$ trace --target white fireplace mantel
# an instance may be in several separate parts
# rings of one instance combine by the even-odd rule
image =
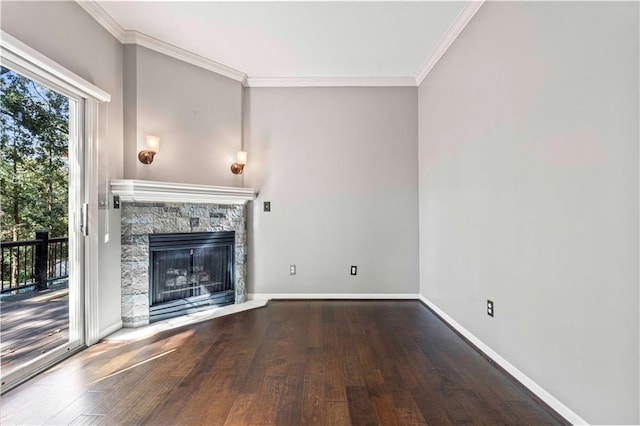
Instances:
[[[122,202],[176,202],[199,203],[232,204],[244,204],[248,201],[256,199],[257,191],[251,188],[229,187],[192,184],[151,181],[124,179],[111,181],[111,189],[113,194],[119,196]]]

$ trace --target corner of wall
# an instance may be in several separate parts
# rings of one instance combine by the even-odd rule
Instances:
[[[137,136],[136,132],[137,124],[137,45],[124,45],[123,68],[123,178],[132,178],[136,176]]]

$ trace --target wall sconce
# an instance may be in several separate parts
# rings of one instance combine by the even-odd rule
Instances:
[[[239,151],[237,152],[237,156],[236,163],[231,164],[231,170],[233,174],[242,174],[243,172],[244,166],[246,165],[247,161],[247,152],[245,151]]]
[[[138,153],[138,160],[144,164],[150,164],[153,162],[154,156],[158,153],[159,149],[160,138],[158,136],[148,135],[146,137],[145,149]]]

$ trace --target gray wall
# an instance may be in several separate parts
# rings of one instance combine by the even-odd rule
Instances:
[[[0,5],[1,25],[2,29],[83,78],[111,94],[111,102],[101,105],[99,111],[99,158],[100,200],[105,203],[109,198],[107,193],[109,180],[122,177],[122,129],[123,60],[122,45],[73,2],[24,2],[2,1]],[[103,204],[99,213],[99,314],[100,331],[120,322],[120,216],[118,210],[108,209]],[[109,242],[103,238],[108,234]]]
[[[242,87],[241,83],[142,47],[130,45],[125,47],[125,68],[126,82],[125,107],[124,172],[125,178],[158,181],[231,186],[242,186],[242,177],[231,173],[230,166],[235,161],[236,153],[241,148],[241,117]],[[161,136],[160,151],[150,166],[137,161],[137,153],[144,147],[146,134]]]
[[[487,2],[419,88],[420,234],[420,293],[589,423],[639,423],[638,358],[638,242],[638,115],[638,3],[592,2]],[[485,312],[486,298],[495,301],[495,318],[489,318]]]
[[[259,198],[251,207],[249,293],[337,294],[342,293],[418,293],[417,182],[417,90],[413,88],[251,88],[245,96],[245,146],[250,156],[245,171],[246,186],[260,190]],[[272,202],[272,210],[269,214],[262,211],[262,201]],[[349,275],[349,265],[359,266],[357,277]],[[289,276],[289,264],[297,264],[297,275]]]

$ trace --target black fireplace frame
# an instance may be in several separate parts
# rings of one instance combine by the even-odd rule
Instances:
[[[235,303],[235,281],[236,277],[235,264],[235,231],[220,231],[216,232],[170,233],[159,233],[149,234],[149,318],[151,322],[196,312],[214,306],[223,306]],[[216,247],[225,246],[230,247],[230,255],[228,261],[228,269],[231,273],[231,289],[208,295],[195,296],[164,302],[157,304],[152,304],[152,282],[154,275],[154,252],[173,250]]]

